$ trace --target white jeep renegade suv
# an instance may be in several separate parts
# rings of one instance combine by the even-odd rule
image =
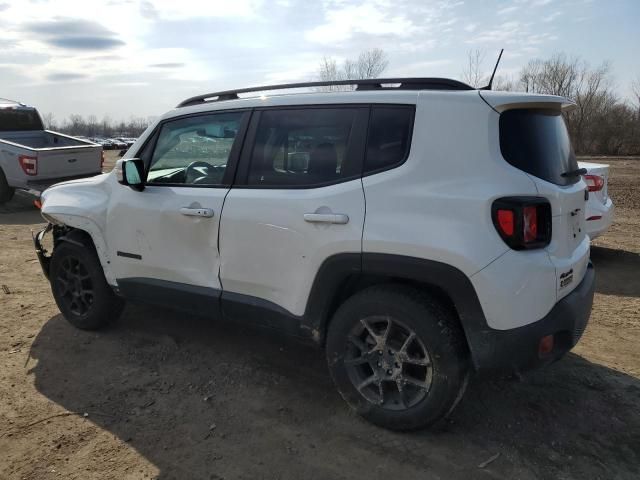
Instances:
[[[306,93],[239,98],[238,93],[315,86],[319,83],[273,86],[208,94],[187,100],[149,127],[110,174],[54,185],[43,194],[42,214],[50,224],[35,237],[36,249],[60,310],[73,325],[91,330],[118,318],[126,300],[146,302],[209,316],[251,321],[311,339],[325,347],[330,371],[341,394],[356,411],[374,423],[394,430],[426,427],[450,412],[462,395],[470,372],[520,371],[558,359],[578,342],[590,315],[594,285],[584,213],[588,193],[573,153],[561,112],[573,104],[561,97],[476,90],[457,81],[442,79],[389,79],[352,81],[358,90],[348,92]],[[54,249],[49,257],[40,240],[52,231]]]

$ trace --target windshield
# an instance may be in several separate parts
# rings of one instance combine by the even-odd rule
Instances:
[[[36,110],[31,108],[0,108],[0,131],[9,131],[40,130],[44,129],[41,119]]]
[[[500,144],[502,154],[506,161],[515,167],[541,179],[560,185],[567,185],[575,183],[581,179],[579,175],[562,176],[563,173],[577,170],[578,167],[564,120],[559,110],[521,109],[514,109],[502,113],[500,117]]]

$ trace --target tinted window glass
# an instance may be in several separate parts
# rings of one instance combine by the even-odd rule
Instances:
[[[410,146],[414,111],[413,107],[373,107],[370,119],[365,166],[365,172],[370,172],[388,168],[402,163],[408,155]]]
[[[42,130],[44,129],[42,122],[36,110],[31,109],[0,108],[0,131]]]
[[[275,186],[304,186],[334,182],[354,174],[349,168],[349,141],[356,114],[356,108],[314,108],[308,109],[268,110],[262,112],[252,153],[248,181],[248,185]]]
[[[168,122],[162,126],[151,158],[147,181],[151,183],[162,183],[200,185],[221,185],[228,160],[244,113],[240,112],[225,113],[190,117]]]
[[[559,185],[567,185],[579,181],[580,177],[576,176],[563,177],[562,173],[576,170],[578,166],[562,114],[556,111],[525,109],[508,110],[500,115],[500,144],[502,154],[506,161],[515,167],[537,177]]]

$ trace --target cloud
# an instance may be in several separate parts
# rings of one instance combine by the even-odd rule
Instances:
[[[25,25],[24,29],[27,33],[36,35],[37,39],[51,46],[68,49],[79,50],[107,50],[126,44],[122,40],[116,38],[116,34],[99,23],[89,20],[66,18],[57,18],[51,21],[30,22]]]
[[[505,15],[513,12],[518,10],[519,7],[515,6],[508,6],[510,7],[506,7],[499,10],[496,12],[500,15]]]
[[[0,12],[7,10],[10,6],[8,3],[0,3]]]
[[[58,73],[53,73],[49,74],[46,78],[51,81],[56,82],[63,82],[79,80],[87,78],[87,75],[81,73],[69,72],[62,72]]]
[[[562,15],[563,12],[561,11],[556,11],[549,15],[544,18],[543,17],[543,22],[549,23],[550,22],[551,22],[557,18]]]
[[[115,35],[114,33],[99,23],[89,20],[69,18],[61,18],[59,17],[51,21],[46,21],[30,22],[26,24],[25,29],[30,32],[48,35],[58,35],[62,34],[69,35],[89,35],[110,36]]]
[[[143,17],[147,19],[151,19],[155,20],[160,16],[158,11],[151,2],[147,0],[143,0],[140,4],[140,13]]]
[[[167,63],[162,63],[150,64],[149,67],[156,68],[168,69],[179,68],[185,66],[185,63],[179,62],[165,62]]]
[[[201,0],[153,0],[153,2],[146,0],[141,5],[141,12],[150,14],[155,18],[160,18],[169,20],[188,19],[193,19],[205,17],[222,17],[226,18],[235,17],[255,17],[264,0],[208,0],[204,2]],[[280,9],[285,5],[278,5]]]
[[[393,15],[391,11],[387,12],[373,4],[350,5],[339,8],[331,8],[326,13],[326,22],[306,32],[305,36],[310,42],[328,44],[347,41],[358,33],[362,33],[374,35],[391,35],[403,37],[409,36],[415,29],[411,21],[402,15]]]
[[[50,45],[68,49],[91,50],[106,50],[126,44],[123,41],[111,38],[84,36],[79,36],[77,37],[74,36],[70,37],[57,37],[46,40]]]

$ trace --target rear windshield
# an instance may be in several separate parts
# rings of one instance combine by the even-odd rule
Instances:
[[[26,109],[0,108],[0,131],[12,131],[35,130],[43,130],[43,124],[36,110],[34,109]]]
[[[514,109],[502,113],[500,117],[500,144],[502,154],[506,161],[515,167],[537,177],[559,185],[567,185],[575,183],[580,179],[579,175],[568,176],[562,177],[563,173],[577,170],[578,166],[563,117],[559,111],[553,110]]]

